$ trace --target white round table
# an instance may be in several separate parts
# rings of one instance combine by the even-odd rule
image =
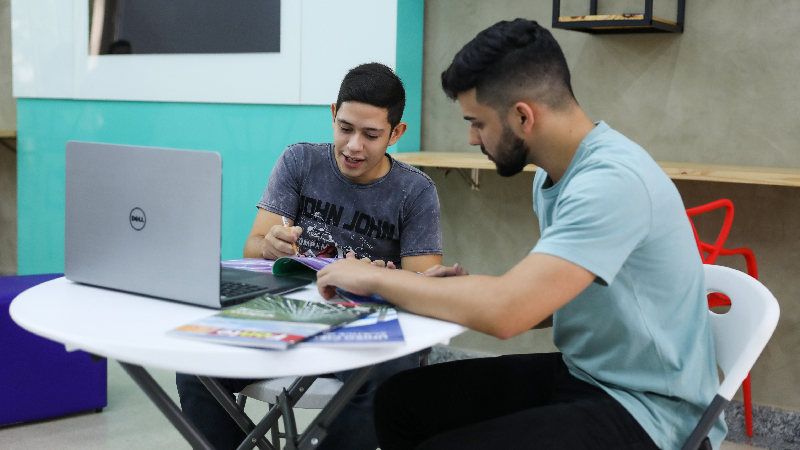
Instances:
[[[198,341],[167,335],[167,331],[206,316],[214,314],[216,310],[83,285],[60,278],[27,289],[11,303],[10,312],[12,319],[23,328],[33,333],[64,344],[70,350],[80,349],[90,353],[118,360],[144,391],[195,448],[212,448],[141,366],[153,367],[206,377],[255,378],[316,375],[365,367],[349,378],[341,390],[354,393],[368,375],[370,366],[418,351],[444,342],[466,330],[463,326],[400,311],[398,315],[405,340],[405,345],[365,349],[305,346],[301,343],[286,351],[248,348]],[[280,417],[279,406],[274,407],[257,427],[229,402],[222,404],[253,436]],[[287,297],[314,300],[322,300],[313,284]],[[299,449],[317,438],[313,435],[314,427],[310,426],[298,442]],[[248,437],[248,448],[262,442],[263,434],[254,438]],[[332,405],[332,411],[323,410],[320,415],[334,416],[341,406]],[[304,390],[298,387],[289,396]]]

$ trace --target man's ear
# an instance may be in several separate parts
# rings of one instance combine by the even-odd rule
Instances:
[[[389,139],[388,146],[394,145],[400,138],[404,134],[407,129],[407,124],[404,122],[400,122],[393,129]]]
[[[336,115],[336,104],[334,103],[331,104],[332,118],[335,123]]]
[[[529,134],[533,127],[535,120],[534,108],[527,102],[518,102],[510,109],[508,118],[513,130],[521,134]]]

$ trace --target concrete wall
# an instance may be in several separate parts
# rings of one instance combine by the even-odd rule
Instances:
[[[599,36],[554,29],[570,66],[576,98],[592,120],[604,120],[646,148],[658,160],[789,167],[800,167],[800,129],[797,124],[800,91],[795,87],[800,59],[791,51],[800,36],[800,4],[792,0],[778,0],[767,5],[742,2],[687,2],[685,34],[677,35],[617,35]],[[797,353],[800,306],[796,300],[800,247],[800,188],[681,181],[676,183],[687,208],[722,198],[731,198],[737,209],[728,247],[751,247],[759,263],[760,278],[778,299],[783,309],[778,329],[752,372],[754,402],[800,412],[800,357]],[[473,192],[457,173],[427,168],[438,187],[443,213],[444,263],[461,263],[473,273],[502,274],[527,254],[538,238],[538,223],[532,211],[531,173],[504,179],[489,171],[481,171],[481,190]],[[427,0],[425,15],[422,149],[432,151],[478,151],[467,146],[467,123],[462,119],[458,104],[448,101],[440,89],[440,75],[457,51],[481,30],[498,21],[522,17],[535,20],[550,28],[553,3],[518,0],[487,2],[479,0]],[[504,342],[472,331],[452,340],[451,346],[479,353],[502,354],[554,350],[550,330],[535,330]],[[720,216],[698,220],[700,235],[711,241],[722,220]],[[745,264],[735,260],[718,262],[743,270]]]
[[[0,143],[0,274],[16,273],[17,260],[16,191],[16,153]],[[10,0],[0,0],[0,130],[11,130],[16,129],[16,102],[12,95],[11,50],[11,27]],[[11,141],[10,145],[14,147],[15,143]]]
[[[0,130],[5,130],[16,129],[16,103],[12,95],[11,47],[11,19],[10,0],[0,0]]]

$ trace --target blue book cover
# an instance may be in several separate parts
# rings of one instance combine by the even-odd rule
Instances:
[[[353,347],[360,348],[402,345],[405,341],[395,308],[382,305],[378,311],[335,330],[323,333],[303,342],[299,345],[321,345],[333,347]]]

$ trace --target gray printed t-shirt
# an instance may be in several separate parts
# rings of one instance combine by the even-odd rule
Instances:
[[[392,169],[384,176],[368,184],[354,183],[345,178],[336,165],[332,144],[298,143],[287,148],[276,163],[258,207],[294,220],[295,225],[303,228],[303,233],[297,242],[300,252],[308,256],[343,257],[351,250],[356,256],[393,262],[399,267],[401,257],[442,253],[439,201],[434,183],[427,175],[405,163],[390,158]]]

